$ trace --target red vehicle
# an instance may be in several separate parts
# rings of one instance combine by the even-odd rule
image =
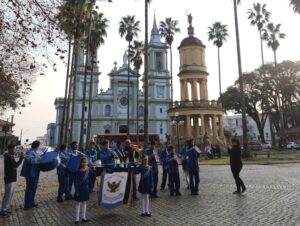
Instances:
[[[119,141],[123,143],[124,143],[127,138],[127,134],[121,133],[112,133],[108,134],[97,134],[96,141],[98,144],[102,141],[106,139],[106,140],[118,142]],[[132,144],[144,146],[144,133],[139,133],[139,139],[137,142],[137,134],[135,133],[131,133],[129,136],[130,141],[131,139]],[[160,135],[156,134],[149,133],[149,141],[154,141],[159,142],[159,136]]]

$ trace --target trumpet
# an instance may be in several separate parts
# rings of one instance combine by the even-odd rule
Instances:
[[[78,150],[76,150],[77,153],[83,156],[87,157],[88,156],[84,153]]]
[[[139,153],[141,153],[143,151],[143,147],[139,148],[139,146],[137,145],[131,144],[130,147],[132,147],[133,150]]]

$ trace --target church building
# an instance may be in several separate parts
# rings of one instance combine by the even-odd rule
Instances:
[[[92,111],[91,136],[106,133],[127,133],[129,128],[130,133],[136,133],[137,127],[137,113],[139,121],[139,132],[143,132],[144,128],[144,94],[142,89],[139,89],[138,82],[140,80],[142,88],[143,78],[134,70],[130,68],[130,91],[129,98],[127,93],[128,81],[128,58],[125,50],[122,66],[118,67],[116,61],[109,75],[110,81],[110,87],[106,90],[99,90],[99,81],[101,78],[98,66],[95,66],[93,74],[93,88]],[[161,41],[155,17],[154,19],[149,46],[149,69],[148,73],[149,105],[149,133],[158,134],[161,142],[166,141],[166,137],[169,133],[169,124],[167,112],[170,100],[170,76],[167,62],[168,46]],[[80,51],[76,82],[76,101],[74,113],[73,140],[79,140],[80,132],[81,114],[83,93],[84,75],[85,64],[84,63],[84,49]],[[59,144],[59,134],[60,132],[64,98],[56,98],[55,103],[56,110],[55,145]],[[88,106],[89,86],[90,72],[87,78],[87,84],[86,95],[87,99],[85,109],[85,129],[87,124]],[[129,100],[130,125],[127,124],[127,109]]]

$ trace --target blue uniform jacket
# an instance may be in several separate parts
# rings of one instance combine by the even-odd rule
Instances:
[[[143,194],[149,194],[152,192],[154,184],[153,179],[152,170],[153,169],[149,166],[140,165],[139,167],[135,168],[134,173],[137,174],[141,173],[141,176],[138,188],[138,192],[142,193]]]
[[[23,164],[21,172],[21,176],[26,177],[30,177],[35,178],[33,177],[38,177],[40,173],[39,166],[40,160],[35,159],[41,156],[40,155],[37,151],[31,150],[30,150],[26,152],[26,155],[25,160]]]
[[[67,163],[70,158],[68,154],[69,153],[64,152],[60,152],[59,155],[61,162],[59,166],[57,168],[57,175],[63,176],[67,175],[66,166]]]
[[[97,153],[96,149],[89,149],[86,153],[89,163],[89,166],[93,166],[92,165],[95,159],[96,161],[97,157]]]
[[[199,172],[199,164],[198,159],[200,158],[200,154],[193,148],[189,148],[188,153],[189,162],[188,163],[188,167],[189,171],[195,171]]]
[[[169,153],[168,153],[167,149],[164,149],[160,154],[160,160],[163,167],[164,168],[166,169],[168,166]]]
[[[105,168],[112,168],[114,163],[114,159],[113,155],[111,151],[107,149],[102,149],[99,153],[98,152],[97,159],[100,159],[102,163],[102,164],[106,165]]]
[[[68,154],[70,158],[78,155],[77,151],[75,150],[73,150],[71,149],[67,151],[67,156]]]
[[[183,170],[188,170],[188,161],[189,163],[188,158],[188,149],[189,151],[188,147],[185,147],[181,150],[180,155],[180,156],[182,160],[182,164]]]
[[[170,155],[169,154],[168,165],[168,173],[171,174],[175,173],[179,173],[178,167],[178,163],[176,159],[174,154]]]
[[[149,148],[145,150],[145,153],[148,157],[148,164],[153,167],[153,166],[156,167],[157,167],[158,161],[157,163],[156,159],[154,155],[154,152],[152,148]]]

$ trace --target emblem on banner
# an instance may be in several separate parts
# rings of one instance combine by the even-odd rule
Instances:
[[[116,190],[120,187],[121,181],[118,182],[118,183],[115,181],[112,182],[112,184],[109,180],[107,183],[107,184],[110,190],[107,190],[112,193],[118,191]]]

